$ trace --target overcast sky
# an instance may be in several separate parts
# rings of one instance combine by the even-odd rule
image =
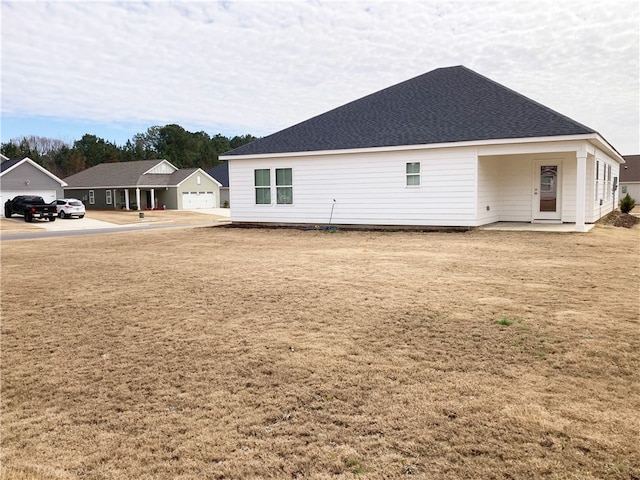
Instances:
[[[624,155],[640,153],[640,9],[638,0],[524,1],[318,1],[239,1],[212,2],[2,1],[2,74],[1,84],[2,142],[28,134],[73,141],[88,133],[122,145],[136,133],[144,133],[150,126],[176,123],[188,130],[233,136],[248,133],[265,136],[363,96],[440,67],[463,65],[596,130]]]

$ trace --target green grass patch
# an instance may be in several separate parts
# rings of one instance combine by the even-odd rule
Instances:
[[[513,324],[513,320],[505,317],[504,317],[495,321],[496,324],[498,325],[505,326],[509,326]]]
[[[345,460],[346,465],[350,469],[353,474],[358,475],[366,473],[370,470],[358,460],[354,458],[350,457]]]

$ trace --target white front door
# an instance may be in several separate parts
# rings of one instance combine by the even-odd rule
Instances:
[[[561,197],[562,175],[562,165],[561,161],[555,160],[545,160],[543,161],[535,161],[534,166],[533,217],[533,221],[539,220],[556,221],[561,221]]]

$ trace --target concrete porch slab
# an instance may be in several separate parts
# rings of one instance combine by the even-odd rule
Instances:
[[[478,227],[478,229],[483,230],[508,231],[527,231],[550,232],[554,232],[558,233],[563,232],[577,232],[575,223],[540,223],[518,222],[498,222]],[[584,229],[581,233],[590,231],[594,226],[594,224],[586,224]]]

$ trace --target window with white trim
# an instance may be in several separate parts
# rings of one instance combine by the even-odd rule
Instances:
[[[112,203],[112,191],[110,190],[106,190],[105,193],[105,200],[107,205],[111,205]]]
[[[94,190],[89,190],[89,204],[93,205],[94,203],[95,205],[95,195]]]
[[[411,187],[419,187],[421,183],[420,178],[420,162],[406,162],[406,186]]]
[[[277,204],[293,204],[293,195],[292,172],[292,168],[276,168],[276,190]]]
[[[254,169],[255,204],[271,204],[270,172],[270,169]]]

